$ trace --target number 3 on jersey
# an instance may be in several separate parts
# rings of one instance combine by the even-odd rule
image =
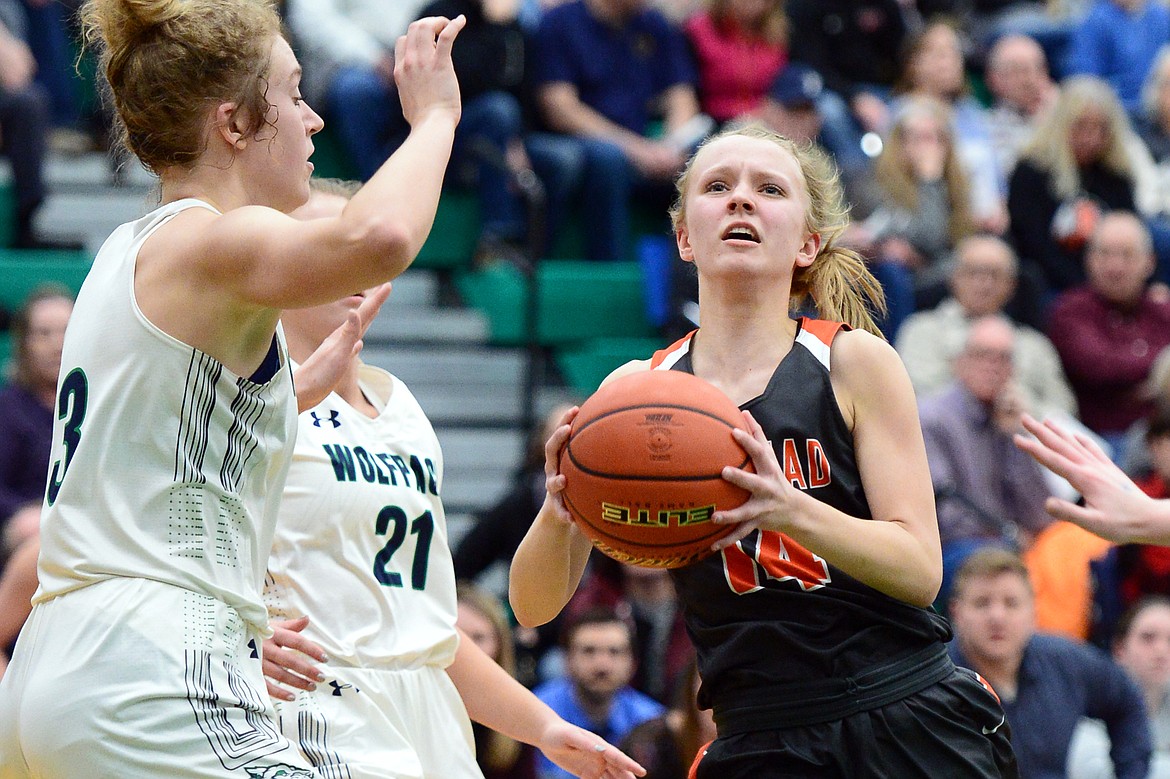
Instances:
[[[742,595],[762,589],[769,580],[778,581],[792,580],[797,582],[804,591],[817,589],[830,583],[831,579],[826,562],[789,538],[776,531],[759,531],[755,538],[755,546],[750,555],[743,547],[751,536],[721,551],[726,581],[733,592]]]
[[[58,419],[65,421],[62,427],[62,441],[64,449],[63,459],[54,461],[52,465],[47,491],[47,503],[53,505],[58,495],[66,473],[80,441],[82,424],[86,414],[88,395],[88,380],[82,368],[73,368],[62,382],[57,403]]]

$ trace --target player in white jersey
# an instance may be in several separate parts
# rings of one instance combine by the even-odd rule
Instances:
[[[40,587],[0,688],[0,778],[312,777],[308,764],[279,732],[264,688],[259,652],[269,628],[261,594],[279,495],[291,456],[296,422],[291,371],[279,317],[283,308],[316,305],[390,279],[410,264],[431,226],[461,104],[449,52],[463,20],[421,20],[397,43],[397,76],[411,136],[338,217],[307,223],[287,216],[307,199],[313,136],[323,123],[299,96],[300,69],[272,8],[260,0],[88,0],[81,11],[88,39],[97,42],[128,147],[160,180],[162,206],[141,219],[120,227],[105,241],[79,294],[65,341],[41,538]],[[362,317],[353,314],[344,324],[345,337],[357,343]]]
[[[273,619],[299,619],[300,634],[278,629],[275,641],[327,659],[315,669],[273,642],[265,642],[265,665],[275,679],[297,683],[280,661],[300,669],[302,681],[322,672],[323,678],[294,695],[274,687],[281,728],[304,752],[322,776],[355,779],[467,779],[478,776],[469,717],[544,750],[549,757],[580,776],[630,777],[638,765],[596,736],[565,722],[457,631],[455,579],[442,500],[443,454],[429,420],[405,384],[382,369],[363,364],[355,355],[350,369],[327,398],[300,416],[297,444],[282,501],[265,594]],[[362,300],[357,295],[332,304],[287,312],[284,318],[293,359],[306,359]],[[305,218],[338,212],[347,201],[339,193],[317,192],[302,211]]]

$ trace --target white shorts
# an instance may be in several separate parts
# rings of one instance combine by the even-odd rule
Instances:
[[[315,692],[299,691],[294,702],[276,701],[279,725],[290,741],[297,743],[323,779],[483,779],[475,760],[472,727],[462,700],[445,670],[431,666],[407,670],[367,670],[323,665],[326,681],[318,683]]]
[[[63,779],[99,777],[126,779],[225,779],[315,778],[303,757],[278,730],[262,676],[259,656],[260,636],[242,622],[235,610],[214,598],[150,580],[119,578],[91,585],[35,606],[18,640],[12,662],[0,686],[0,779]]]

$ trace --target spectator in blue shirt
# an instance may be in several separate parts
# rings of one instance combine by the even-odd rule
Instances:
[[[954,662],[978,672],[1000,697],[1022,777],[1033,779],[1064,779],[1072,735],[1081,717],[1103,720],[1111,743],[1110,754],[1116,779],[1146,779],[1150,759],[1151,743],[1145,702],[1139,689],[1120,666],[1095,647],[1035,631],[1033,593],[1026,569],[1018,554],[1002,549],[986,548],[970,555],[957,572],[949,606],[956,637],[950,648]]]
[[[632,629],[612,609],[598,607],[586,611],[566,625],[562,638],[565,654],[565,675],[547,681],[534,690],[536,696],[567,721],[601,736],[612,743],[618,743],[639,724],[666,713],[660,703],[628,686],[635,666]],[[572,776],[540,755],[537,760],[538,779],[565,779]]]
[[[1097,76],[1107,81],[1117,94],[1132,119],[1141,114],[1142,88],[1160,49],[1170,38],[1170,10],[1163,3],[1152,0],[1096,0],[1074,31],[1069,47],[1067,68],[1068,75],[1085,74]]]
[[[713,122],[699,113],[694,66],[681,31],[645,0],[571,0],[544,13],[535,42],[534,80],[539,111],[548,129],[577,138],[585,157],[583,201],[587,204],[587,250],[591,259],[612,260],[629,259],[629,206],[634,193],[650,207],[658,199],[663,213],[672,196],[672,182],[696,143],[710,130]],[[650,137],[656,119],[662,119],[662,134]]]

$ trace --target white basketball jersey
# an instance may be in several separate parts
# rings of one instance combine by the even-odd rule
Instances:
[[[273,344],[280,368],[262,385],[234,375],[215,359],[163,332],[144,317],[133,296],[134,270],[140,245],[179,211],[195,207],[214,209],[202,201],[186,199],[164,205],[147,216],[117,228],[102,246],[80,291],[66,332],[41,537],[40,584],[34,604],[114,576],[152,579],[209,595],[234,607],[245,621],[266,631],[267,619],[261,594],[278,504],[295,434],[295,402],[283,331],[278,327]]]
[[[365,364],[359,369],[362,391],[381,412],[371,420],[333,393],[315,408],[300,415],[294,458],[283,496],[265,595],[273,618],[311,617],[305,635],[322,646],[332,663],[371,669],[450,665],[457,645],[455,581],[441,497],[443,455],[431,424],[405,384],[385,371]]]

